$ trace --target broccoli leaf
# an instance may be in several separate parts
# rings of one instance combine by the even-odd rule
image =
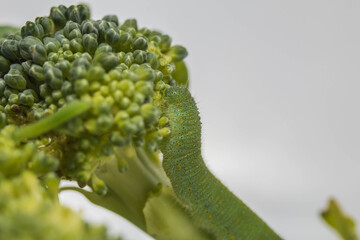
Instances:
[[[321,213],[322,218],[324,219],[326,223],[332,227],[344,240],[355,240],[359,239],[356,232],[356,226],[354,221],[350,216],[346,215],[340,207],[338,203],[333,199],[330,199],[327,209]]]
[[[6,37],[9,34],[14,33],[20,30],[19,29],[18,27],[3,25],[1,26],[0,27],[0,38]]]

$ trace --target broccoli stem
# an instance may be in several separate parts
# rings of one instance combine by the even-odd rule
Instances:
[[[40,120],[35,123],[25,126],[21,128],[14,133],[14,139],[17,141],[23,141],[29,138],[37,137],[43,134],[56,128],[65,123],[71,119],[89,110],[92,105],[86,102],[76,101],[62,108],[52,115]]]
[[[158,155],[148,153],[142,148],[126,147],[128,148],[116,148],[117,154],[110,160],[104,162],[94,173],[108,186],[108,193],[104,196],[75,187],[65,187],[60,190],[73,190],[81,193],[93,203],[114,212],[128,220],[146,233],[158,236],[160,237],[155,239],[161,239],[164,233],[153,228],[154,221],[167,224],[166,229],[187,229],[193,234],[201,236],[208,236],[208,234],[194,224],[193,220],[184,207],[176,203],[175,197],[168,194],[152,193],[159,192],[159,186],[170,186],[170,182],[163,171]],[[121,173],[118,169],[116,156],[123,158],[128,164],[128,171]],[[173,221],[175,215],[177,220]],[[167,187],[172,192],[171,187]],[[147,210],[144,212],[145,205]],[[203,238],[207,240],[212,238]],[[153,198],[155,196],[160,198]]]

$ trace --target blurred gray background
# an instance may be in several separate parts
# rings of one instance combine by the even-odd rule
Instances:
[[[360,94],[360,2],[353,0],[314,0],[290,1],[286,0],[218,1],[193,1],[147,0],[127,1],[93,0],[88,2],[92,8],[93,18],[98,19],[107,14],[117,14],[121,22],[130,17],[136,17],[139,25],[161,30],[172,36],[174,43],[186,46],[189,52],[187,60],[191,76],[191,89],[200,109],[203,126],[203,152],[209,168],[234,192],[286,239],[301,240],[305,239],[336,240],[336,236],[325,226],[318,214],[325,206],[329,197],[336,197],[348,213],[360,220],[360,193],[358,172],[360,167],[360,116],[359,112]],[[90,221],[108,224],[112,234],[121,234],[130,240],[151,239],[123,220],[107,211],[92,205],[76,193],[67,192],[61,194],[61,201],[75,209],[81,209],[85,218]],[[52,1],[46,0],[17,1],[7,1],[1,10],[0,22],[21,25],[37,16],[47,15],[51,6],[61,4],[71,5],[77,1]]]

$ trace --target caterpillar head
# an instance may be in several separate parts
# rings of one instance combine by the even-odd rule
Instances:
[[[169,104],[173,103],[180,102],[185,100],[191,98],[191,95],[188,89],[184,87],[171,87],[165,90],[165,97]]]

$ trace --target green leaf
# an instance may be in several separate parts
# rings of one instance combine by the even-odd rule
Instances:
[[[321,213],[322,218],[324,219],[326,223],[330,225],[344,240],[357,240],[359,239],[356,232],[356,228],[354,220],[349,216],[344,213],[337,202],[333,199],[330,199],[328,205],[327,209]]]
[[[14,33],[19,31],[19,28],[18,27],[10,26],[6,26],[2,25],[4,26],[0,26],[0,38],[4,38],[5,37],[9,34]]]
[[[187,67],[184,61],[174,62],[176,69],[175,71],[172,75],[172,76],[176,81],[178,85],[181,85],[186,87],[187,89],[189,86],[189,79]]]

